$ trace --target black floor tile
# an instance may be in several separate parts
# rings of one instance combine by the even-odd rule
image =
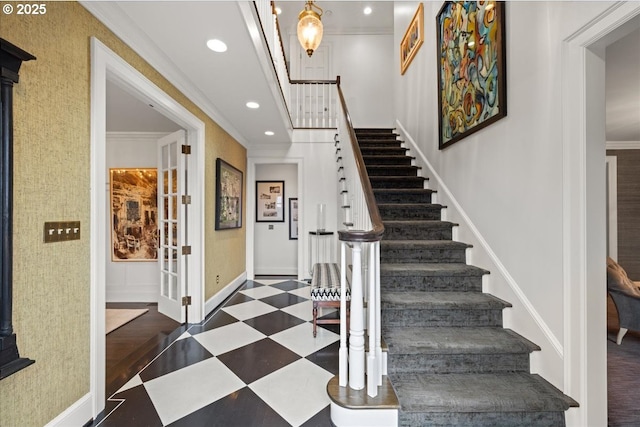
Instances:
[[[301,358],[302,357],[283,346],[268,338],[256,342],[218,356],[218,358],[244,382],[249,384]]]
[[[140,373],[141,379],[145,382],[166,374],[205,360],[214,356],[193,338],[189,337],[175,342],[147,367]]]
[[[281,309],[288,306],[297,304],[308,300],[306,298],[300,297],[292,294],[286,293],[283,293],[260,299],[261,301],[277,308]]]
[[[331,419],[330,412],[330,404],[328,406],[300,426],[301,427],[324,427],[333,426]]]
[[[270,313],[269,313],[243,321],[248,325],[268,336],[270,336],[289,328],[290,328],[306,322],[304,320],[281,311],[275,311]]]
[[[240,290],[251,289],[257,288],[265,286],[264,284],[257,282],[249,280],[240,288]]]
[[[236,295],[232,296],[225,304],[224,306],[227,307],[254,300],[254,298],[252,298],[242,293],[236,293]]]
[[[194,335],[214,329],[231,324],[240,321],[224,311],[220,310],[212,316],[202,325],[193,325],[189,330],[190,335]]]
[[[291,425],[279,415],[250,389],[246,387],[197,411],[171,424],[170,427],[288,427]]]
[[[272,287],[280,289],[284,291],[289,291],[309,286],[309,284],[296,281],[292,280],[288,280],[280,283],[269,285]]]
[[[337,356],[339,353],[340,342],[338,341],[332,344],[331,344],[326,347],[307,356],[306,359],[321,367],[335,375],[338,375],[339,371],[339,360]]]
[[[148,427],[162,427],[163,425],[156,411],[154,406],[143,385],[138,386],[118,394],[118,398],[125,399],[119,407],[98,424],[95,426],[106,427],[121,427],[125,426]]]

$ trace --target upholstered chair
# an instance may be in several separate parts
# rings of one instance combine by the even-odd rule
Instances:
[[[607,257],[607,285],[608,291],[614,301],[618,314],[620,327],[616,341],[619,346],[624,336],[629,329],[640,331],[640,282],[635,282],[629,279],[626,272],[619,264],[609,257]]]

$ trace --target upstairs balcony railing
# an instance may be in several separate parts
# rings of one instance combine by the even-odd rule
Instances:
[[[357,390],[366,389],[368,396],[375,397],[382,382],[382,375],[386,373],[386,362],[381,349],[380,300],[380,242],[384,233],[384,228],[340,84],[340,79],[324,81],[291,81],[273,2],[264,0],[255,0],[256,8],[293,126],[297,128],[335,128],[337,132],[335,138],[340,201],[343,211],[342,221],[345,228],[337,233],[341,244],[340,262],[341,274],[341,319],[346,319],[346,298],[347,272],[351,271],[350,329],[346,330],[346,322],[340,323],[339,386]],[[369,351],[365,351],[367,338]]]
[[[337,127],[337,103],[336,80],[291,80],[281,35],[274,2],[265,0],[256,0],[254,2],[271,56],[273,64],[289,113],[293,127],[298,128],[324,129]]]

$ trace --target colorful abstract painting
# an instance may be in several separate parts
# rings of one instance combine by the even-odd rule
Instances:
[[[507,115],[504,25],[504,3],[493,1],[457,1],[445,2],[437,16],[439,119],[439,145],[440,149],[456,142],[494,122]]]

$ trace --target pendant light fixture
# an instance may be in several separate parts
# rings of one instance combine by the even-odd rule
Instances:
[[[323,12],[321,8],[314,4],[313,0],[308,0],[303,10],[299,13],[297,29],[298,40],[307,53],[310,58],[313,53],[318,47],[320,45],[323,33],[323,25],[321,21],[321,16]],[[313,9],[318,9],[319,13]]]

